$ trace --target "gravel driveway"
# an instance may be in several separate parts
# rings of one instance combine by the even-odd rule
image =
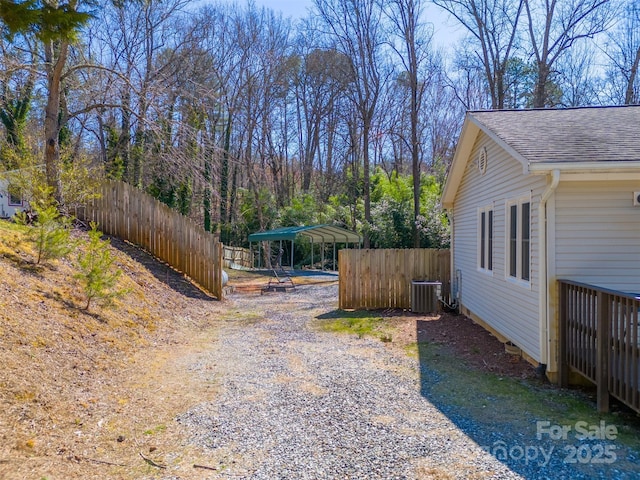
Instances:
[[[479,478],[520,478],[476,445],[420,394],[419,374],[415,360],[390,354],[380,341],[318,332],[308,325],[317,315],[337,308],[337,290],[335,286],[301,286],[287,293],[229,297],[243,310],[260,313],[255,322],[230,321],[221,333],[214,350],[195,368],[217,380],[220,392],[215,402],[202,404],[180,417],[179,421],[193,428],[194,442],[211,449],[212,462],[220,471],[208,478],[310,479]],[[315,299],[315,306],[309,306],[309,298]]]
[[[337,308],[337,284],[298,286],[295,291],[262,295],[231,295],[228,301],[237,308],[238,316],[226,321],[212,349],[191,369],[218,387],[215,401],[200,404],[177,419],[192,432],[192,442],[210,451],[208,479],[386,479],[589,478],[577,475],[565,465],[548,465],[549,469],[529,473],[521,468],[512,470],[484,450],[451,420],[421,395],[420,373],[418,360],[391,350],[378,340],[321,332],[313,327],[314,318]]]

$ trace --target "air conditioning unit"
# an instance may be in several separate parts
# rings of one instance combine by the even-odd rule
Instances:
[[[439,309],[439,300],[441,296],[441,291],[442,283],[433,281],[425,281],[413,280],[411,287],[411,311],[415,313],[426,313],[437,312]]]

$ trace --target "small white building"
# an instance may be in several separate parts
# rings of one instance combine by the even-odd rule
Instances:
[[[10,218],[16,213],[22,211],[26,208],[26,203],[22,197],[21,193],[15,189],[11,187],[10,182],[6,179],[0,177],[0,218]]]
[[[532,363],[544,364],[549,378],[555,382],[558,366],[558,279],[573,280],[627,293],[640,294],[640,106],[468,112],[443,194],[442,203],[451,221],[452,267],[460,311],[486,327],[503,340],[513,342]]]

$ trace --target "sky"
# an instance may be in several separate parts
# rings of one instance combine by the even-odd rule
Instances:
[[[276,12],[282,12],[283,16],[290,17],[295,20],[306,16],[308,9],[312,7],[313,3],[312,0],[254,0],[256,5],[270,8]]]
[[[456,26],[452,20],[436,6],[425,2],[425,13],[429,21],[434,24],[434,28],[435,32],[434,37],[435,42],[438,46],[447,47],[460,38],[463,33],[460,27]],[[256,5],[270,8],[276,12],[282,12],[283,16],[290,17],[294,20],[305,17],[313,5],[313,0],[254,0]]]

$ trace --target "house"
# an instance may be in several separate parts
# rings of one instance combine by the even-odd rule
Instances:
[[[565,279],[636,295],[640,294],[640,106],[574,108],[468,112],[441,200],[451,220],[452,275],[457,289],[457,303],[461,311],[496,334],[502,340],[511,342],[520,348],[525,358],[545,369],[550,380],[556,381],[558,373],[559,296],[558,279]]]
[[[0,177],[0,218],[10,218],[16,213],[22,211],[26,208],[26,203],[23,199],[21,193],[14,188],[12,188],[10,183],[7,179]]]

